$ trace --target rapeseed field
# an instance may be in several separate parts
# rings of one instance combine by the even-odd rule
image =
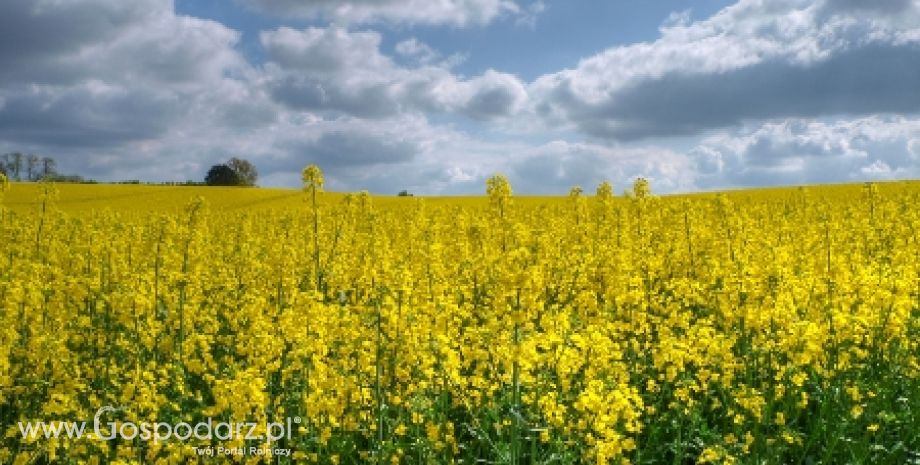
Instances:
[[[315,166],[304,171],[304,190],[0,183],[0,439],[0,464],[449,464],[651,464],[920,463],[920,183],[890,183],[762,190],[660,197],[641,179],[622,196],[608,184],[556,198],[517,198],[505,177],[491,177],[480,198],[400,198],[323,192],[323,174]],[[199,438],[191,428],[204,422],[254,425],[252,433]],[[23,424],[87,422],[82,437],[39,430],[23,435]],[[190,426],[184,439],[179,424]]]

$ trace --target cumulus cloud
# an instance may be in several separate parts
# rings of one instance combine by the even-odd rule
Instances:
[[[726,186],[760,186],[780,184],[800,184],[855,181],[868,178],[879,179],[914,177],[920,175],[920,164],[914,154],[917,138],[920,134],[920,120],[901,117],[869,117],[829,122],[799,119],[771,121],[754,128],[719,134],[708,137],[689,153],[697,173],[697,185],[708,188]]]
[[[373,31],[349,31],[341,27],[332,26],[324,28],[315,27],[299,30],[284,27],[261,33],[261,42],[271,60],[267,67],[266,87],[277,101],[291,108],[333,115],[338,114],[368,118],[384,118],[411,111],[457,112],[478,119],[489,119],[512,115],[523,107],[528,96],[524,85],[516,76],[491,70],[473,79],[462,79],[453,74],[447,66],[436,64],[421,64],[415,67],[402,66],[380,51],[381,35]],[[427,46],[417,41],[397,45],[405,55],[425,51]]]
[[[354,24],[383,22],[407,24],[444,25],[459,27],[485,25],[503,16],[522,17],[526,18],[534,16],[543,10],[536,11],[532,8],[523,8],[514,0],[444,0],[440,1],[420,0],[313,0],[309,1],[293,0],[240,0],[246,4],[266,14],[284,17],[295,17],[313,19],[319,18],[342,24]]]
[[[530,88],[535,111],[553,124],[566,123],[590,135],[615,139],[636,139],[655,136],[687,135],[761,119],[831,115],[867,115],[886,112],[920,111],[920,88],[915,85],[920,75],[920,6],[916,2],[884,1],[873,7],[860,6],[863,2],[832,0],[817,2],[802,0],[743,0],[702,21],[687,24],[686,18],[676,14],[661,30],[662,36],[656,41],[615,47],[580,62],[577,67],[540,77]]]
[[[206,80],[219,78],[229,69],[246,67],[246,63],[234,49],[240,34],[214,21],[175,15],[170,0],[145,0],[134,2],[124,2],[112,0],[76,0],[64,2],[41,0],[34,2],[4,2],[0,7],[0,56],[5,64],[0,71],[0,82],[5,86],[21,83],[45,85],[67,85],[93,79],[111,83],[162,84],[186,84],[199,85]]]

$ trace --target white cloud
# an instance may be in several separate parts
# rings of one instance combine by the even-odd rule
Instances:
[[[4,31],[4,39],[0,45],[0,56],[5,64],[0,72],[0,82],[6,87],[19,83],[62,86],[94,79],[111,83],[189,85],[196,86],[209,80],[220,79],[227,70],[248,68],[245,61],[234,49],[239,39],[239,33],[217,22],[177,15],[172,10],[172,2],[165,0],[146,0],[134,2],[107,0],[75,0],[64,2],[43,0],[35,2],[4,2],[0,7],[0,26]]]
[[[520,13],[515,21],[515,25],[528,27],[532,29],[536,27],[538,18],[545,12],[547,8],[546,3],[542,0],[536,0],[531,3],[525,8],[519,9]]]
[[[797,119],[767,122],[758,127],[710,136],[689,153],[695,163],[698,184],[703,187],[738,186],[757,186],[777,184],[798,184],[857,181],[866,177],[879,178],[914,177],[920,175],[920,163],[911,154],[920,131],[920,120],[901,117],[869,117],[828,122]]]
[[[457,112],[478,119],[490,119],[512,115],[524,106],[527,96],[524,84],[515,76],[490,70],[473,79],[462,79],[452,74],[447,64],[423,64],[413,67],[401,66],[380,51],[381,34],[370,31],[348,31],[339,27],[331,26],[327,28],[312,27],[302,30],[283,28],[261,33],[261,41],[271,60],[267,67],[266,85],[276,100],[294,109],[323,113],[349,115],[370,118],[383,118],[414,111]],[[419,42],[401,43],[403,53],[424,50]]]
[[[395,47],[396,53],[404,57],[414,60],[420,64],[428,64],[440,57],[440,54],[426,44],[414,37],[400,42]]]
[[[915,139],[910,140],[907,145],[908,152],[912,160],[916,162],[920,162],[920,139]]]
[[[686,27],[690,24],[692,11],[689,9],[681,11],[675,11],[670,13],[668,17],[664,20],[659,28],[659,32],[662,34],[666,34],[669,29]]]
[[[688,191],[695,187],[691,160],[685,155],[663,147],[626,147],[579,143],[557,140],[525,151],[512,165],[510,177],[513,183],[524,192],[563,194],[571,187],[578,185],[587,191],[593,191],[596,186],[605,180],[613,183],[618,192],[629,187],[636,178],[643,177],[649,180],[656,191],[663,192]]]

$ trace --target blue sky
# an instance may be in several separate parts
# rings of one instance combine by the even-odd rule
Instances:
[[[758,186],[913,178],[920,176],[920,12],[919,0],[719,0],[681,1],[443,0],[37,0],[0,3],[0,140],[0,153],[19,151],[57,158],[60,170],[102,180],[139,179],[151,181],[201,179],[209,167],[234,155],[252,160],[260,170],[260,185],[296,187],[300,168],[311,162],[322,166],[332,189],[393,193],[405,189],[421,194],[480,193],[486,177],[498,172],[508,175],[517,193],[562,194],[575,184],[588,188],[609,179],[620,191],[638,177],[648,177],[657,193]]]

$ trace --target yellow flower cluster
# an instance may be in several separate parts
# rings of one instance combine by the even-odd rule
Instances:
[[[640,178],[627,197],[617,197],[606,182],[592,198],[576,187],[564,198],[514,198],[507,177],[489,178],[485,198],[456,199],[382,198],[324,193],[321,170],[310,166],[303,172],[306,194],[184,187],[88,186],[13,186],[14,199],[0,214],[0,456],[0,463],[137,464],[199,463],[199,448],[266,446],[292,450],[290,456],[247,454],[209,458],[208,463],[728,463],[904,463],[920,450],[920,349],[918,343],[920,292],[920,184],[904,183],[656,197]],[[266,423],[292,420],[293,432],[271,445],[264,439],[143,441],[118,439],[21,437],[19,421],[90,421],[102,405],[119,408],[107,417],[122,422],[256,422],[263,437]],[[139,201],[152,194],[171,201]]]

